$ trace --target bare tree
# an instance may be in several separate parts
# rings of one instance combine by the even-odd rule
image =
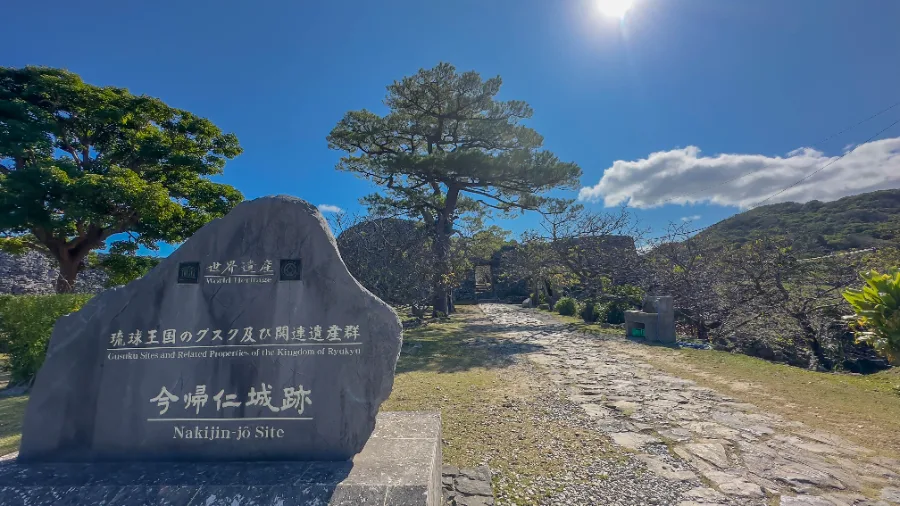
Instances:
[[[849,309],[840,294],[842,290],[854,285],[863,259],[852,255],[835,255],[811,259],[802,259],[795,255],[791,240],[783,238],[763,238],[735,249],[723,258],[727,280],[733,287],[733,292],[743,294],[742,312],[749,316],[778,318],[792,322],[793,330],[790,334],[796,348],[809,350],[808,369],[832,369],[833,361],[829,349],[838,346],[834,324],[842,314],[847,314]]]
[[[417,223],[409,220],[350,215],[341,213],[330,217],[332,227],[339,232],[337,243],[342,257],[352,275],[369,290],[383,300],[394,305],[410,307],[414,315],[422,317],[430,303],[431,293],[430,275],[432,270],[430,242],[427,232]]]
[[[614,286],[624,284],[637,284],[641,279],[642,261],[635,247],[646,232],[640,228],[635,217],[624,208],[609,213],[588,211],[579,205],[570,205],[563,209],[556,209],[545,213],[542,223],[549,245],[559,264],[565,266],[578,282],[578,290],[582,296],[593,299],[616,298],[609,290]]]
[[[704,236],[692,236],[687,224],[670,224],[663,235],[650,241],[651,247],[646,257],[646,264],[650,272],[649,291],[658,295],[673,295],[677,317],[689,323],[698,338],[715,344],[725,332],[724,324],[729,319],[732,303],[721,292],[722,271],[719,256],[721,250]]]
[[[571,276],[566,268],[559,261],[549,242],[536,234],[526,232],[516,246],[503,254],[501,261],[501,270],[506,280],[512,282],[520,280],[525,280],[531,294],[537,299],[542,294],[548,297],[552,296],[552,287],[564,284],[570,281]],[[537,305],[540,300],[532,300],[533,305]]]

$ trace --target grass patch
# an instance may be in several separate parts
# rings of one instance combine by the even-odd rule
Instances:
[[[900,434],[897,430],[897,422],[900,418],[900,397],[895,389],[900,383],[900,371],[893,369],[869,375],[813,372],[744,355],[715,351],[655,348],[647,357],[650,363],[661,370],[690,379],[756,405],[763,409],[803,423],[813,428],[840,435],[858,444],[892,457],[900,457]]]
[[[19,397],[0,397],[0,456],[13,452],[18,451],[20,443],[23,418],[28,398],[27,396],[21,396]],[[9,380],[9,373],[7,367],[8,356],[5,354],[0,354],[0,388],[5,388]]]
[[[392,395],[381,408],[386,411],[440,411],[442,415],[443,460],[445,464],[468,467],[485,464],[501,474],[493,480],[497,499],[510,504],[532,505],[551,492],[532,485],[535,478],[564,472],[564,459],[574,459],[585,465],[595,458],[616,458],[609,451],[605,438],[594,432],[565,425],[547,417],[546,404],[539,401],[540,395],[555,395],[544,390],[534,375],[496,351],[493,340],[502,341],[502,337],[485,330],[483,317],[477,307],[458,307],[459,312],[444,323],[436,323],[404,333],[404,351],[399,361]]]
[[[18,397],[12,397],[0,398],[0,456],[13,452],[18,451],[21,438],[22,423],[28,398],[27,396],[22,396]]]
[[[900,367],[868,375],[814,372],[745,355],[712,350],[676,349],[659,346],[644,346],[639,348],[642,358],[655,367],[676,376],[692,380],[736,398],[756,405],[762,409],[837,435],[888,456],[900,458],[900,433],[897,428],[900,417]],[[574,330],[605,335],[622,335],[595,325],[586,324],[581,320],[555,315]]]
[[[8,368],[8,355],[6,354],[0,353],[0,389],[4,388],[8,385],[10,378],[10,372]]]
[[[589,333],[598,333],[606,335],[624,335],[624,324],[610,324],[603,322],[588,323],[578,316],[569,316],[553,313],[553,316],[567,324],[567,327],[572,330]]]

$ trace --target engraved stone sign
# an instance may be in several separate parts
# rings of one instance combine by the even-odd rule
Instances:
[[[21,461],[175,460],[251,461],[260,460],[344,460],[360,451],[373,431],[377,410],[390,393],[401,344],[401,325],[392,309],[357,283],[343,264],[328,226],[314,206],[293,197],[277,196],[242,203],[228,215],[205,226],[142,279],[98,295],[76,313],[61,318],[55,326],[45,362],[36,379],[26,413],[20,456]]]

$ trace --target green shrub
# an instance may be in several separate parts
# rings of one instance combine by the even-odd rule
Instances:
[[[606,303],[604,308],[601,312],[601,321],[611,324],[620,324],[624,323],[624,312],[640,306],[644,296],[644,292],[640,287],[629,285],[621,285],[614,288],[611,292],[619,298]]]
[[[593,301],[586,301],[581,308],[579,314],[584,321],[588,323],[593,323],[599,320],[600,315],[598,305]]]
[[[882,274],[874,270],[861,274],[865,284],[861,290],[850,289],[843,292],[843,297],[850,303],[856,314],[856,326],[859,330],[856,334],[858,341],[867,343],[894,365],[900,365],[900,269],[894,269],[891,273]]]
[[[636,306],[640,306],[646,293],[640,287],[626,284],[617,286],[612,291],[613,293],[619,296],[624,303]]]
[[[631,305],[625,302],[619,301],[613,301],[608,303],[604,307],[604,322],[611,324],[619,324],[624,323],[624,311],[630,309]]]
[[[8,368],[11,375],[10,384],[21,384],[31,382],[44,360],[53,326],[59,317],[78,310],[91,298],[91,294],[57,294],[53,295],[38,295],[4,296],[0,297],[0,338],[6,345],[9,355]]]
[[[563,297],[557,301],[554,310],[561,315],[568,316],[574,316],[577,312],[577,304],[574,298],[568,297]]]
[[[546,294],[542,293],[534,294],[533,292],[529,297],[534,305],[538,305],[547,303],[547,301]]]
[[[546,310],[549,311],[550,309],[550,308],[549,304],[544,303],[538,305],[538,309],[542,310]]]

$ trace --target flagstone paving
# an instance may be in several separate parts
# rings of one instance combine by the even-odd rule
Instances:
[[[601,337],[568,330],[566,326],[548,314],[511,305],[481,304],[482,311],[512,342],[533,345],[527,359],[542,366],[548,379],[566,391],[570,401],[580,406],[591,420],[593,428],[608,435],[618,445],[633,452],[649,471],[666,480],[702,483],[681,496],[678,506],[695,506],[730,504],[753,505],[779,504],[783,506],[883,506],[900,504],[900,461],[878,456],[871,450],[760,409],[684,379],[661,372],[640,359],[641,345],[616,336]]]

